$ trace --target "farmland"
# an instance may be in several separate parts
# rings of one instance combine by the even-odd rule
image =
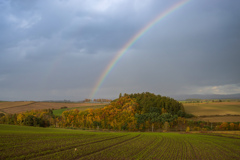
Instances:
[[[188,113],[190,113],[196,116],[195,120],[209,121],[212,122],[239,122],[240,120],[240,102],[234,101],[236,102],[214,102],[194,103],[183,103],[185,110]]]
[[[59,111],[56,111],[56,114],[61,114],[64,110],[72,108],[72,109],[76,108],[79,110],[84,110],[90,108],[96,108],[103,107],[107,104],[101,103],[70,103],[44,102],[39,102],[29,101],[25,102],[21,101],[19,102],[15,101],[17,102],[0,102],[0,112],[6,113],[10,113],[12,114],[17,113],[24,112],[36,109],[36,110],[41,109],[54,109],[59,110],[57,109],[66,108]]]
[[[107,104],[96,104],[92,103],[91,105],[91,103],[85,106],[83,105],[79,107],[80,106],[76,107],[68,108],[61,109],[57,109],[53,110],[53,114],[57,116],[61,116],[62,112],[68,110],[74,109],[78,109],[80,111],[86,110],[91,108],[92,109],[102,108]]]
[[[221,136],[206,135],[198,134],[162,133],[122,132],[99,132],[48,128],[43,128],[20,126],[0,125],[0,159],[240,159],[239,149],[240,151],[240,137],[236,136],[232,138]]]

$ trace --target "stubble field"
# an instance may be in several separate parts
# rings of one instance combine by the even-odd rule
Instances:
[[[24,112],[36,109],[36,110],[41,109],[55,109],[57,110],[62,108],[63,107],[67,107],[67,109],[68,109],[72,108],[72,109],[76,108],[80,110],[84,110],[90,108],[96,108],[103,107],[107,104],[101,103],[70,103],[44,102],[40,102],[28,101],[24,102],[20,101],[21,102],[0,102],[0,112],[6,113],[10,113],[12,114],[17,113]],[[62,109],[62,111],[60,109],[60,113],[66,109]]]
[[[121,132],[95,132],[75,130],[30,127],[20,126],[0,125],[0,159],[99,159],[177,159],[240,159],[240,137],[231,138],[222,136],[218,136],[197,134],[163,133]]]
[[[213,102],[205,103],[207,102],[203,103],[183,103],[185,110],[188,113],[190,113],[196,116],[196,117],[192,119],[196,120],[206,121],[213,122],[240,122],[240,102]]]

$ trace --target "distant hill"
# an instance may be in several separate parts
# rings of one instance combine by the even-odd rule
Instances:
[[[195,99],[240,99],[240,93],[236,94],[224,94],[226,95],[222,94],[200,94],[184,95],[176,95],[170,96],[177,100]]]

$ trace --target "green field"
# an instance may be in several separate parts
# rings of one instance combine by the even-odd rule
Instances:
[[[0,125],[0,159],[99,159],[177,159],[240,159],[240,137],[232,138],[219,136],[196,134],[164,133],[120,132],[99,132],[48,128],[43,128],[20,126],[4,125]]]

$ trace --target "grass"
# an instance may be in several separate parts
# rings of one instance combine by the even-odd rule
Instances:
[[[62,112],[66,111],[67,110],[69,109],[67,108],[63,109],[61,109],[53,110],[53,114],[56,116],[61,116]]]
[[[192,134],[166,133],[118,132],[94,132],[78,130],[74,130],[50,128],[42,128],[21,126],[5,125],[0,125],[0,159],[240,159],[239,151],[240,149],[240,135],[233,138],[225,136],[214,135]]]

